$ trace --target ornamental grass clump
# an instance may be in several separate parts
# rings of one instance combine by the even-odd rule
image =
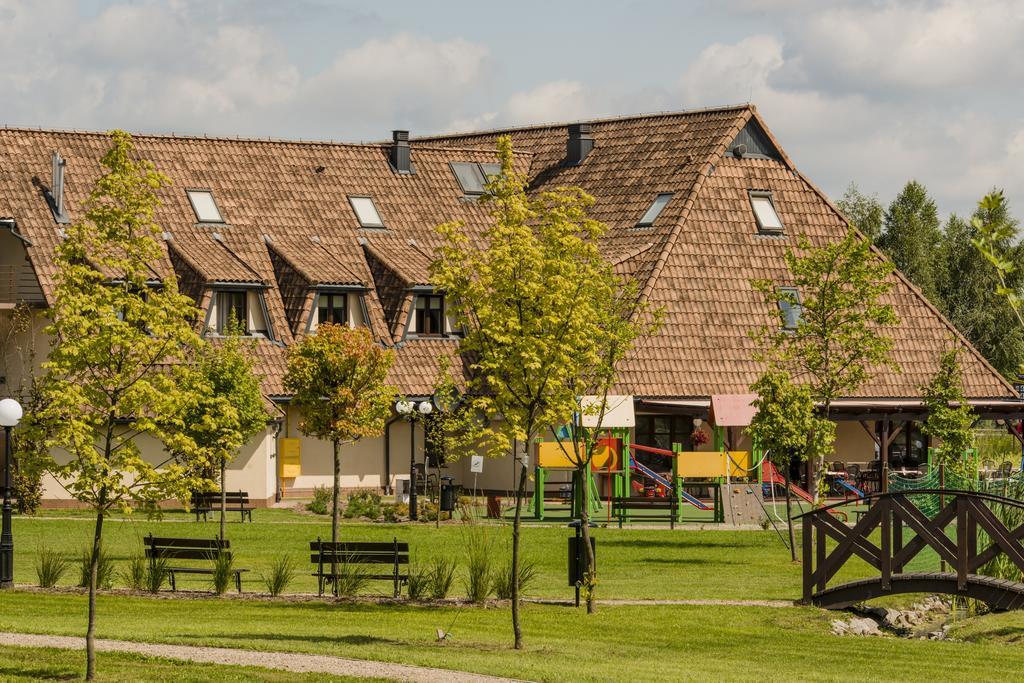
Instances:
[[[35,566],[38,584],[42,588],[52,588],[58,583],[68,568],[68,563],[66,558],[58,552],[48,548],[44,548],[39,551]]]
[[[427,578],[428,590],[431,598],[439,600],[447,598],[451,590],[454,583],[457,566],[456,561],[443,558],[436,558],[432,561]]]
[[[115,573],[115,565],[106,550],[100,549],[97,556],[96,569],[96,589],[110,590],[113,586]],[[80,572],[79,576],[78,587],[85,588],[89,587],[92,556],[92,547],[86,547],[82,552],[79,559],[79,566]]]
[[[211,578],[211,582],[213,590],[217,595],[223,595],[227,590],[234,575],[234,556],[229,552],[220,552],[213,559],[213,573]]]
[[[137,591],[145,590],[149,563],[146,557],[141,554],[136,554],[131,557],[128,562],[127,568],[120,573],[122,580],[129,589]]]
[[[513,589],[512,583],[514,574],[511,561],[507,561],[501,568],[496,571],[494,576],[493,591],[496,597],[503,600],[512,599]],[[536,562],[524,560],[520,568],[519,577],[519,594],[523,595],[537,579],[538,570]]]
[[[365,566],[352,561],[348,557],[344,559],[336,565],[336,575],[334,579],[334,596],[353,597],[363,590],[370,582],[370,571]]]
[[[475,603],[483,603],[490,597],[493,586],[493,564],[494,548],[485,530],[481,528],[473,528],[467,535],[467,551],[466,574],[464,578],[464,584],[468,599]]]
[[[267,574],[261,574],[263,581],[268,593],[273,596],[278,596],[287,590],[294,578],[296,570],[295,563],[292,557],[288,555],[281,555],[274,560]]]
[[[430,572],[428,569],[418,565],[410,568],[406,585],[407,591],[407,595],[410,600],[419,600],[425,597],[428,591]]]

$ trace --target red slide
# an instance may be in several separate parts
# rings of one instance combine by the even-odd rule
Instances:
[[[762,483],[785,485],[786,481],[777,470],[773,463],[766,461],[762,468]],[[794,484],[790,483],[789,488],[793,494],[809,503],[813,504],[813,497],[805,490]]]

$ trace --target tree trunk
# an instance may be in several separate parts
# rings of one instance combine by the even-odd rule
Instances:
[[[589,482],[586,471],[589,466],[589,462],[584,465],[580,475],[580,480],[583,487],[582,506],[580,517],[582,539],[587,559],[587,570],[584,575],[583,587],[585,591],[587,614],[593,614],[596,609],[594,593],[596,588],[596,564],[593,549],[591,545],[589,524],[590,516],[589,508],[590,502],[590,493]]]
[[[225,527],[226,499],[225,477],[226,467],[226,458],[222,457],[220,460],[220,529],[219,533],[222,544],[226,537]]]
[[[785,485],[785,495],[789,544],[791,552],[791,558],[794,563],[797,560],[795,546],[795,536],[791,510],[792,503],[791,494],[788,477],[784,477]]]
[[[341,475],[340,460],[340,449],[338,440],[333,440],[333,479],[332,502],[332,516],[331,539],[332,544],[338,543],[338,530],[340,515],[340,479]],[[332,575],[337,576],[337,563],[332,561],[331,569]],[[334,586],[336,592],[337,590],[337,580],[335,579]],[[337,554],[332,551],[332,558],[336,558]]]
[[[528,473],[527,460],[524,456],[520,461],[520,475],[515,498],[515,513],[513,527],[512,560],[512,617],[514,636],[514,648],[518,650],[523,648],[520,618],[520,543],[522,503],[525,496],[526,484]],[[528,434],[525,444],[527,458],[532,440],[532,434]]]
[[[98,562],[101,549],[102,530],[104,515],[104,511],[102,507],[98,509],[94,533],[92,552],[90,562],[88,594],[88,621],[86,637],[87,663],[86,680],[94,680],[96,667],[95,646],[95,630],[96,596]]]

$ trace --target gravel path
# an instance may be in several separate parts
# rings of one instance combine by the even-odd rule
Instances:
[[[252,666],[297,672],[307,672],[430,683],[445,681],[460,683],[503,683],[517,680],[466,672],[321,655],[277,652],[261,652],[224,648],[190,646],[96,639],[96,651],[125,652],[148,656],[215,664]],[[84,638],[76,637],[13,633],[0,633],[0,645],[83,650],[85,645]]]

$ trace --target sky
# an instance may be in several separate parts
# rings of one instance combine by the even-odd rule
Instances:
[[[838,199],[851,181],[886,203],[913,177],[927,186],[942,212],[970,213],[979,198],[993,187],[1004,188],[1018,216],[1024,213],[1024,0],[946,0],[905,2],[866,0],[520,1],[495,4],[476,1],[172,0],[162,2],[31,0],[0,0],[0,125],[355,141],[389,139],[391,129],[408,129],[415,135],[753,102],[795,164],[829,195]]]

